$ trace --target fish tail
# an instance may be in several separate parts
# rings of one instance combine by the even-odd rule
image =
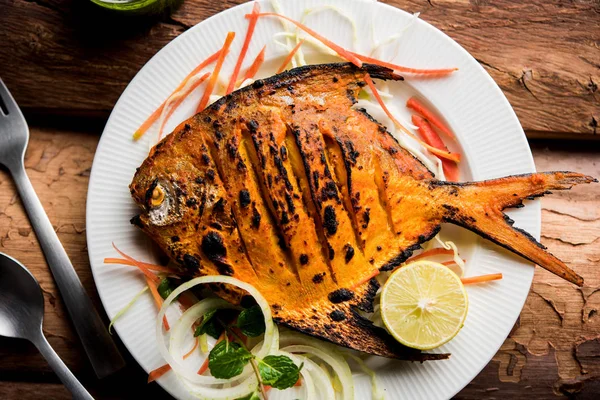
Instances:
[[[548,194],[552,190],[566,190],[577,184],[597,182],[595,178],[577,173],[559,171],[518,175],[503,178],[471,183],[456,183],[437,182],[433,184],[446,194],[442,196],[443,221],[462,226],[531,261],[562,278],[580,286],[584,283],[583,278],[569,268],[561,261],[546,250],[546,248],[525,231],[512,226],[513,221],[502,212],[507,207],[523,207],[523,199],[531,199]]]

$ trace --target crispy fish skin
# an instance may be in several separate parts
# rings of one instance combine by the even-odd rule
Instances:
[[[360,316],[357,310],[372,311],[372,302],[379,285],[374,277],[380,271],[395,268],[438,232],[443,221],[463,226],[579,285],[584,281],[526,233],[511,226],[501,210],[520,205],[523,199],[545,194],[549,190],[569,189],[573,184],[593,182],[593,178],[567,171],[522,175],[475,183],[447,183],[436,180],[431,172],[393,139],[386,129],[363,111],[352,108],[367,72],[374,78],[398,80],[403,79],[386,68],[365,64],[361,70],[348,63],[304,66],[255,83],[224,97],[185,122],[155,146],[136,173],[130,186],[132,197],[144,211],[131,221],[145,231],[165,252],[194,275],[225,274],[253,284],[271,304],[275,322],[359,351],[383,356],[419,361],[446,358],[448,354],[426,354],[401,346],[382,329]],[[215,288],[222,297],[235,302],[243,301],[243,294],[224,285]]]

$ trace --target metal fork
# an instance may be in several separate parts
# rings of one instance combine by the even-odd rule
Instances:
[[[24,165],[24,157],[29,138],[29,129],[21,111],[1,79],[0,80],[0,163],[9,170],[14,180],[21,199],[55,280],[74,326],[97,377],[103,378],[122,368],[125,363],[79,279],[42,206],[26,173]]]

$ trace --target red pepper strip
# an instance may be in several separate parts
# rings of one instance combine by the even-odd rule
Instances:
[[[235,36],[235,32],[229,32],[222,48],[221,53],[218,58],[216,63],[215,68],[212,73],[202,98],[195,112],[201,112],[206,106],[209,100],[209,97],[212,93],[220,72],[222,66],[225,58],[228,52],[230,46]]]
[[[183,356],[183,359],[186,359],[195,351],[199,344],[199,339],[197,336],[195,339],[195,343],[191,350]]]
[[[465,284],[469,284],[485,282],[502,279],[503,277],[502,273],[495,273],[497,274],[492,274],[477,276],[465,278],[461,278],[462,283]]]
[[[427,120],[417,115],[412,115],[412,121],[419,129],[419,133],[420,135],[426,143],[436,148],[445,151],[449,151],[438,134],[434,130]],[[445,175],[448,181],[458,181],[459,175],[458,167],[456,162],[441,158],[442,166]]]
[[[247,70],[242,80],[242,82],[248,79],[252,79],[256,74],[264,61],[266,48],[266,44],[257,56],[252,64]]]
[[[362,61],[365,62],[382,66],[393,70],[396,72],[400,72],[423,75],[438,76],[442,76],[450,74],[459,69],[457,68],[431,69],[419,69],[406,67],[387,62],[374,58],[356,53],[350,52],[351,54],[355,56]]]
[[[150,372],[148,376],[148,379],[147,383],[150,383],[158,379],[171,369],[171,367],[168,363]]]
[[[345,49],[309,28],[305,25],[288,17],[281,14],[270,12],[258,14],[258,17],[264,17],[269,16],[281,18],[286,20],[297,26],[299,28],[315,38],[334,51],[341,57],[349,61],[358,67],[362,67],[362,61],[355,55],[351,52]],[[245,18],[251,18],[253,14],[247,14]]]
[[[147,120],[142,123],[142,124],[133,135],[133,139],[137,140],[142,137],[145,132],[150,128],[155,121],[159,118],[168,99],[168,97],[151,115]],[[183,88],[191,78],[208,65],[218,59],[219,56],[223,50],[219,50],[201,63],[191,72],[189,73],[179,85],[171,94],[169,97]]]
[[[419,101],[413,97],[410,97],[406,104],[406,107],[412,109],[420,114],[443,133],[454,140],[456,140],[456,138],[450,130],[438,117],[423,104]]]
[[[146,277],[146,281],[154,300],[156,304],[159,309],[161,308],[163,304],[163,300],[159,293],[158,292],[157,288],[157,284],[153,281]],[[170,330],[170,327],[165,314],[163,317],[163,325],[166,331]]]
[[[291,61],[294,56],[304,42],[304,38],[291,50],[280,67],[277,71],[277,73],[280,73],[284,71],[286,67]]]
[[[240,69],[245,57],[253,34],[258,18],[258,14],[260,14],[260,7],[258,2],[255,2],[251,15],[249,19],[249,23],[244,43],[239,56],[233,72],[230,78],[230,81],[225,94],[231,93],[234,89]]]
[[[187,91],[180,95],[178,99],[171,106],[166,115],[164,120],[159,128],[159,134],[158,139],[161,139],[165,124],[169,119],[173,113],[185,99],[189,94],[205,81],[211,74],[207,72],[196,81]]]
[[[147,280],[152,281],[157,286],[160,282],[160,278],[149,270],[147,267],[130,256],[127,255],[118,249],[114,243],[112,243],[113,246],[116,251],[122,256],[129,261],[130,261],[143,272],[147,279]]]
[[[138,267],[137,266],[139,263],[148,269],[173,275],[178,275],[179,272],[170,268],[153,264],[142,262],[140,261],[136,262],[125,259],[115,258],[105,258],[104,261],[105,264],[118,264],[132,266]]]
[[[368,84],[372,92],[379,104],[382,108],[386,114],[394,123],[397,126],[405,133],[411,137],[419,142],[423,147],[427,148],[430,152],[439,157],[451,160],[456,162],[460,162],[460,154],[447,152],[447,151],[440,150],[434,147],[429,145],[421,140],[417,137],[411,132],[402,125],[391,113],[381,98],[372,80],[367,73],[364,78],[366,83]]]

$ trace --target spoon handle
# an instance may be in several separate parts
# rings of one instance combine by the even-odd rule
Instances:
[[[94,400],[94,399],[67,367],[50,345],[42,333],[41,333],[34,339],[32,341],[46,360],[50,366],[70,392],[71,392],[74,400]]]
[[[37,237],[73,324],[96,374],[101,379],[124,367],[125,363],[85,290],[47,216],[44,209],[33,188],[22,163],[10,170],[21,198]]]

